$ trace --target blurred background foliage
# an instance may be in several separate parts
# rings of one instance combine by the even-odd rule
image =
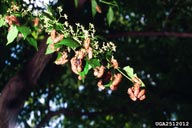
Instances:
[[[142,0],[132,0],[104,1],[115,3],[119,6],[111,6],[102,2],[102,0],[97,1],[103,13],[96,13],[95,17],[92,16],[91,7],[91,0],[80,0],[83,4],[79,3],[79,7],[75,7],[74,1],[64,0],[53,1],[49,1],[53,8],[62,5],[63,13],[67,14],[71,25],[78,22],[87,27],[90,22],[94,24],[98,35],[106,37],[106,39],[114,41],[117,46],[117,52],[115,55],[119,62],[121,67],[127,65],[131,65],[143,80],[147,88],[147,99],[143,101],[138,101],[134,102],[130,100],[127,94],[127,89],[132,84],[124,78],[117,91],[113,92],[109,90],[99,91],[96,85],[96,79],[90,75],[86,79],[85,83],[81,83],[72,72],[69,64],[62,66],[57,66],[51,61],[47,66],[30,96],[26,102],[18,117],[18,127],[56,127],[60,128],[64,127],[79,128],[89,127],[100,128],[134,128],[144,127],[142,128],[152,127],[153,121],[158,120],[188,120],[192,119],[192,104],[191,99],[192,95],[191,91],[192,87],[191,82],[192,72],[192,62],[191,58],[192,54],[192,39],[187,37],[183,38],[168,36],[143,36],[139,35],[131,36],[126,32],[176,32],[178,33],[191,32],[192,28],[191,22],[192,20],[192,2],[189,0],[168,0],[164,1],[160,0],[150,0],[146,1]],[[6,42],[5,38],[6,34],[4,28],[0,28],[1,33],[0,36],[0,89],[2,90],[5,85],[12,76],[22,69],[35,52],[35,49],[22,40],[18,43],[13,43],[5,47]],[[23,8],[42,9],[41,3],[45,3],[45,1],[35,1],[29,0],[29,2],[19,1]],[[107,14],[109,7],[112,7],[114,15],[113,21],[109,27],[107,20]],[[2,6],[1,13],[6,10],[7,5],[1,1]],[[33,4],[36,2],[40,4]]]

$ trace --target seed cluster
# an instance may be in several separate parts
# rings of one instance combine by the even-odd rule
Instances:
[[[134,84],[134,86],[129,88],[127,92],[132,100],[135,101],[138,99],[140,100],[144,100],[146,97],[145,92],[146,94],[146,90],[145,89],[141,89],[141,84],[142,84],[140,79],[138,77],[134,77],[132,80]]]
[[[19,21],[16,16],[12,15],[8,16],[6,16],[5,19],[6,23],[7,23],[10,25],[8,26],[17,25],[19,26],[20,25]]]

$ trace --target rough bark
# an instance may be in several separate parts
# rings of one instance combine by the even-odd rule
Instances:
[[[45,55],[46,45],[44,40],[40,46],[38,51],[35,54],[24,70],[13,77],[11,78],[2,91],[0,97],[0,128],[10,128],[14,127],[14,123],[18,113],[23,106],[25,101],[28,97],[33,88],[45,67],[51,57],[51,55]]]

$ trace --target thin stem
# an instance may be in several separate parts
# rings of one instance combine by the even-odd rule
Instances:
[[[110,2],[108,2],[101,0],[100,2],[108,5],[117,6],[117,5]]]
[[[132,82],[132,79],[130,78],[125,74],[118,68],[117,71],[118,71],[124,76]],[[141,87],[145,87],[145,83],[144,85],[143,80],[141,86]]]
[[[117,71],[118,71],[129,80],[132,82],[132,79],[130,78],[125,74],[118,68],[117,67]]]

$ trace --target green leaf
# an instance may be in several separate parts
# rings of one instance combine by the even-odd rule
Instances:
[[[62,53],[60,52],[58,52],[56,60],[60,59],[62,57]]]
[[[0,27],[4,26],[6,23],[4,19],[2,17],[0,20]]]
[[[87,75],[89,70],[91,69],[91,66],[87,63],[85,66],[84,70],[84,74]]]
[[[96,13],[96,8],[97,4],[96,0],[91,0],[91,6],[92,12],[92,16],[95,17]]]
[[[133,68],[129,67],[131,66],[127,66],[123,68],[123,69],[131,79],[132,78],[135,76]]]
[[[61,53],[63,52],[58,52],[57,57],[54,62],[55,62],[61,58],[63,54]]]
[[[134,72],[133,68],[129,67],[131,66],[127,66],[123,68],[123,69],[131,79],[136,76],[137,77],[136,73],[135,75]],[[141,81],[141,87],[145,87],[145,83],[144,85],[143,81]]]
[[[13,42],[15,38],[16,38],[18,34],[18,30],[16,26],[12,26],[9,31],[7,37],[8,42],[7,42],[6,46],[7,45]]]
[[[38,32],[37,34],[34,30],[31,34],[36,40],[38,37]]]
[[[59,23],[56,23],[55,29],[58,30],[58,31],[63,29],[63,24]]]
[[[86,63],[86,64],[82,72],[79,73],[79,74],[82,78],[83,82],[86,75],[87,75],[89,71],[92,67],[88,62],[87,60]]]
[[[38,50],[37,43],[37,42],[34,38],[28,37],[27,40],[31,46],[32,45],[36,50]]]
[[[51,54],[52,53],[56,51],[50,48],[51,44],[49,44],[45,53],[47,56],[47,54]]]
[[[145,87],[145,83],[144,85],[143,80],[141,86],[141,87]]]
[[[17,28],[19,31],[20,32],[21,32],[24,38],[24,39],[31,33],[31,29],[25,26],[17,26]]]
[[[89,70],[98,66],[100,66],[100,64],[99,60],[95,59],[90,59],[92,60],[86,60],[86,63],[84,68],[83,71],[78,74],[82,77],[82,80],[84,81],[85,76],[88,74]]]
[[[87,61],[89,65],[93,68],[100,67],[100,61],[96,59],[92,59]]]
[[[109,7],[107,14],[107,19],[109,27],[110,26],[113,20],[114,14],[112,7]]]
[[[74,0],[75,7],[77,8],[78,6],[78,0]]]
[[[56,48],[61,47],[63,45],[68,46],[70,48],[74,49],[80,46],[78,42],[71,38],[65,38],[56,44],[55,45]]]
[[[112,83],[112,79],[110,82],[104,85],[106,87],[110,87]]]
[[[48,37],[46,44],[50,44],[53,43],[52,39],[50,38],[52,37]]]

